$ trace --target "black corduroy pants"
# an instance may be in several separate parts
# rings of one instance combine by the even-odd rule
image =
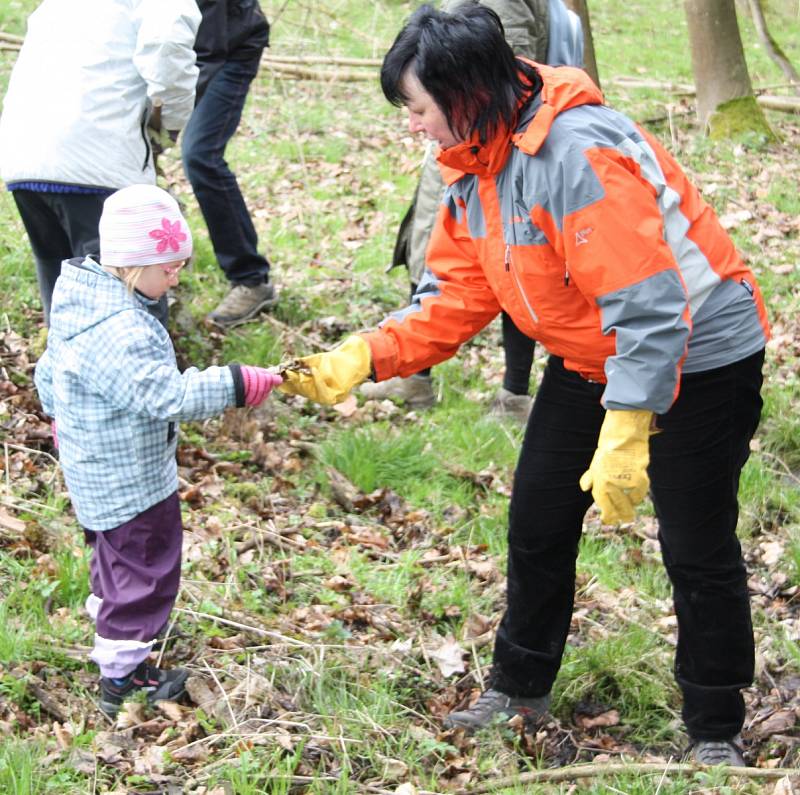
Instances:
[[[750,685],[753,676],[754,648],[745,568],[736,534],[739,479],[760,414],[763,351],[723,368],[683,375],[679,397],[667,413],[656,419],[660,432],[651,437],[649,473],[664,563],[672,584],[678,630],[675,675],[684,697],[683,717],[690,735],[696,739],[728,739],[740,731],[745,716],[741,689]],[[551,357],[536,396],[517,466],[509,513],[507,606],[495,642],[492,686],[510,695],[535,696],[550,692],[560,665],[573,608],[576,559],[584,515],[591,503],[591,495],[581,492],[577,482],[592,460],[605,412],[600,403],[604,387],[565,369],[561,359]]]

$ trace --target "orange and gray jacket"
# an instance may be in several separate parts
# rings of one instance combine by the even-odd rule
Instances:
[[[448,186],[427,253],[428,275],[418,289],[411,306],[387,318],[377,330],[364,335],[370,344],[376,380],[409,375],[448,358],[504,309],[518,327],[586,379],[607,384],[602,402],[607,408],[667,411],[678,394],[681,372],[707,371],[742,359],[763,348],[770,333],[763,301],[755,280],[713,212],[668,152],[654,139],[626,117],[604,105],[601,92],[580,69],[535,65],[543,80],[542,90],[522,103],[517,127],[481,145],[476,139],[441,151],[438,158]]]

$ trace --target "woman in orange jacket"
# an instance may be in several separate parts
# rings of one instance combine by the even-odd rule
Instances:
[[[762,369],[768,326],[759,287],[712,211],[665,148],[625,116],[607,107],[598,88],[580,69],[547,67],[513,56],[493,11],[467,3],[448,14],[423,5],[409,19],[384,59],[380,80],[388,101],[407,107],[410,129],[439,142],[439,165],[448,185],[427,255],[429,277],[417,291],[412,306],[387,318],[376,331],[350,337],[333,351],[306,357],[307,371],[292,373],[281,389],[322,402],[337,402],[362,380],[405,376],[447,359],[503,310],[550,354],[520,452],[510,505],[507,608],[497,634],[490,685],[474,704],[449,715],[447,725],[472,729],[487,725],[497,714],[533,718],[545,713],[566,640],[573,606],[575,562],[584,516],[594,497],[605,523],[629,522],[649,489],[657,515],[664,562],[672,583],[679,634],[675,672],[684,697],[683,713],[696,762],[744,765],[739,737],[745,714],[741,690],[753,681],[754,650],[745,568],[736,534],[738,480],[760,417]]]

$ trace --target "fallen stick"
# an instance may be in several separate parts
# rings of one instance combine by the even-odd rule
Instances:
[[[269,637],[283,644],[300,648],[312,648],[313,644],[306,643],[275,632],[270,631],[254,626],[245,624],[221,617],[206,613],[176,606],[174,610],[191,616],[230,626],[265,637]]]
[[[28,692],[34,696],[39,703],[42,709],[61,723],[65,723],[68,719],[68,717],[61,708],[59,704],[40,686],[29,681],[25,683]]]
[[[375,67],[380,67],[382,63],[382,59],[325,56],[305,56],[279,55],[268,53],[262,56],[262,61],[270,63],[299,64],[318,64],[344,66]]]
[[[604,85],[613,85],[630,88],[645,88],[664,91],[677,94],[694,95],[696,92],[695,86],[689,84],[675,83],[624,76],[603,79]]]
[[[363,72],[348,70],[314,69],[280,63],[265,61],[264,65],[268,70],[281,76],[325,82],[345,82],[376,81],[376,76],[374,72]]]
[[[786,96],[768,95],[759,95],[755,98],[758,104],[769,109],[774,110],[792,113],[800,113],[800,98],[795,98]]]
[[[800,768],[772,769],[748,767],[718,766],[708,768],[686,763],[671,764],[637,763],[609,763],[607,764],[583,764],[528,772],[491,781],[473,788],[458,790],[458,795],[476,795],[493,792],[509,787],[544,782],[570,781],[587,778],[594,778],[602,776],[627,774],[640,775],[666,775],[670,774],[689,775],[711,769],[726,776],[754,779],[776,780],[787,777],[800,776]]]

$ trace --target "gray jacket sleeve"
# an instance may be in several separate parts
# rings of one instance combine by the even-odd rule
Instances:
[[[681,363],[686,354],[691,327],[685,316],[688,305],[687,295],[679,274],[676,270],[664,270],[642,281],[598,298],[597,303],[601,311],[603,334],[616,333],[616,354],[606,359],[605,370],[607,384],[602,401],[606,409],[647,409],[659,414],[666,412],[674,402],[678,389]]]

